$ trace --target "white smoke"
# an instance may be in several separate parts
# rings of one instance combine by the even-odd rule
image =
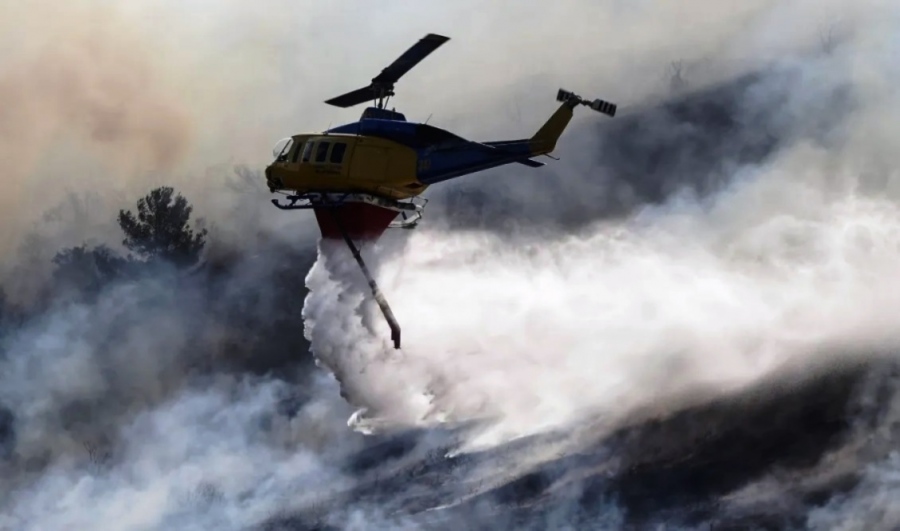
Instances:
[[[480,443],[489,444],[597,415],[612,424],[641,406],[673,407],[694,390],[723,392],[746,385],[790,362],[818,359],[821,353],[852,343],[855,351],[896,345],[900,218],[896,206],[897,129],[896,8],[886,2],[754,1],[735,6],[715,1],[678,4],[567,1],[547,9],[544,2],[455,2],[452,8],[391,3],[366,10],[348,2],[277,2],[274,6],[222,5],[135,3],[107,18],[100,0],[83,9],[43,2],[56,24],[92,30],[113,24],[116,38],[95,37],[100,51],[116,59],[87,70],[89,82],[112,87],[127,109],[145,111],[110,65],[134,63],[118,43],[132,43],[148,62],[140,74],[156,81],[165,102],[186,116],[190,142],[174,167],[187,171],[232,156],[264,165],[272,142],[300,128],[316,130],[336,118],[318,102],[367,79],[424,31],[447,33],[454,42],[403,87],[404,111],[417,120],[438,112],[435,121],[465,135],[507,133],[505,114],[487,123],[484,112],[515,98],[537,127],[558,84],[630,105],[657,94],[660,70],[676,58],[697,66],[692,83],[701,84],[776,61],[793,62],[801,75],[784,106],[786,128],[811,129],[817,115],[830,112],[825,95],[842,84],[851,87],[855,109],[821,140],[789,134],[776,157],[733,171],[731,188],[710,200],[676,199],[554,239],[509,241],[485,232],[448,232],[427,223],[403,245],[391,238],[365,253],[404,330],[404,348],[394,352],[387,331],[348,252],[322,244],[320,260],[309,276],[305,316],[316,355],[343,380],[349,399],[391,425],[485,418],[496,421]],[[352,451],[359,441],[342,429],[350,411],[324,376],[298,418],[262,430],[282,383],[227,379],[193,382],[184,374],[194,358],[193,334],[207,325],[191,308],[149,305],[115,291],[93,306],[56,309],[12,339],[9,356],[0,360],[2,399],[16,413],[22,469],[0,474],[0,526],[27,529],[94,528],[241,528],[315,501],[323,484],[346,487],[328,452]],[[33,71],[48,68],[34,49],[68,50],[70,41],[47,30],[14,61],[27,65],[2,78],[27,104],[13,113],[36,130],[12,128],[7,150],[24,141],[30,148],[17,180],[29,190],[6,195],[30,198],[60,177],[54,165],[75,168],[53,142],[60,130],[84,136],[35,97]],[[89,425],[106,427],[113,454],[96,458],[64,423],[79,413],[59,409],[73,401],[116,414]],[[1,39],[32,35],[47,14],[12,7]],[[297,227],[248,220],[246,233],[291,240]],[[93,166],[82,160],[69,183],[101,190],[119,175],[84,177]],[[831,22],[840,21],[836,47],[827,59],[808,59]],[[116,141],[116,159],[128,169],[148,148]],[[606,178],[585,152],[561,170]],[[198,193],[221,184],[217,174],[182,179]],[[136,314],[123,335],[113,315],[127,306]],[[127,171],[131,190],[146,180],[150,166]],[[379,527],[370,510],[358,509],[356,525]],[[590,139],[568,135],[561,142],[590,148]],[[208,210],[231,222],[216,200],[207,200]],[[240,243],[245,224],[229,225]],[[357,109],[337,117],[356,119]]]
[[[328,425],[327,419],[336,419],[343,407],[337,400],[317,400],[306,405],[299,415],[289,420],[274,414],[282,385],[273,382],[233,381],[223,379],[211,382],[202,390],[187,389],[175,398],[139,415],[108,436],[116,441],[116,450],[110,455],[89,447],[79,455],[58,462],[35,480],[5,494],[0,519],[0,527],[31,530],[111,527],[118,529],[242,529],[276,517],[289,509],[308,506],[329,494],[322,487],[345,489],[347,482],[329,462],[333,448],[350,446],[341,432],[339,422]],[[321,394],[332,394],[331,384],[322,380]]]
[[[393,353],[376,306],[366,303],[375,329],[367,332],[358,315],[361,296],[341,297],[339,283],[327,276],[327,267],[350,256],[327,255],[307,279],[312,291],[307,316],[316,354],[333,366],[353,397],[398,422],[416,422],[431,411],[459,420],[485,416],[502,418],[502,427],[519,436],[570,422],[586,412],[626,416],[633,408],[700,386],[726,390],[747,384],[800,356],[812,356],[834,344],[897,344],[895,311],[900,305],[900,281],[890,280],[900,264],[900,251],[893,243],[900,234],[900,215],[892,205],[852,197],[803,216],[782,212],[734,234],[715,211],[704,215],[689,205],[654,214],[643,226],[614,224],[593,228],[586,234],[518,247],[485,235],[422,231],[411,238],[403,256],[380,256],[379,279],[405,332],[402,354]],[[358,275],[352,263],[339,274]],[[750,188],[762,187],[767,176],[761,175]]]
[[[811,60],[812,40],[790,43],[781,62],[796,67],[789,102],[768,109],[764,84],[743,103],[785,114],[778,153],[732,172],[727,190],[710,199],[674,198],[662,206],[641,209],[624,219],[596,223],[580,233],[523,243],[481,233],[419,229],[404,246],[381,244],[367,255],[404,331],[403,351],[395,354],[386,340],[388,333],[348,253],[328,245],[320,245],[320,261],[308,277],[307,325],[316,355],[340,377],[352,399],[375,415],[401,424],[489,417],[496,419],[498,441],[563,425],[588,413],[618,419],[643,406],[672,403],[692,390],[727,391],[753,382],[786,364],[812,360],[849,344],[872,349],[896,345],[900,289],[895,273],[900,265],[900,216],[893,192],[898,152],[891,145],[900,103],[890,85],[897,72],[871,34],[891,25],[883,19],[875,29],[850,26],[845,35],[860,35]],[[778,14],[811,15],[815,6],[805,1],[761,12],[741,36],[754,43],[782,26]],[[848,86],[855,109],[825,132],[814,129],[822,113],[830,113],[827,95]],[[864,20],[887,6],[872,4]],[[595,169],[597,180],[609,177]]]

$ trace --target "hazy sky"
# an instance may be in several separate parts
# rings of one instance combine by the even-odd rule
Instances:
[[[393,1],[33,0],[0,6],[0,231],[3,266],[20,257],[7,251],[36,229],[61,231],[49,252],[91,237],[116,243],[113,213],[156,185],[172,184],[188,194],[200,214],[239,232],[246,255],[264,216],[292,226],[282,236],[295,243],[312,218],[275,212],[263,194],[239,193],[223,186],[233,163],[263,169],[278,138],[356,119],[361,109],[330,109],[322,100],[364,85],[394,58],[429,31],[453,38],[400,82],[395,104],[407,114],[476,138],[520,137],[533,131],[557,105],[553,98],[559,86],[629,107],[665,94],[671,61],[682,61],[694,86],[781,61],[791,89],[771,90],[786,77],[765,78],[734,105],[742,111],[785,114],[776,151],[729,172],[725,191],[702,202],[670,197],[664,205],[637,205],[634,219],[612,219],[526,247],[477,231],[447,231],[429,223],[365,253],[404,329],[404,349],[394,352],[356,265],[342,248],[323,250],[305,281],[313,293],[304,302],[304,324],[319,359],[339,368],[352,398],[399,423],[493,415],[502,419],[496,441],[600,412],[617,421],[646,403],[671,408],[680,392],[704,385],[725,388],[743,385],[784,364],[832,350],[864,356],[879,348],[897,351],[900,308],[900,249],[897,65],[899,8],[888,0],[627,1],[623,0]],[[243,437],[258,431],[257,412],[271,412],[276,396],[270,381],[234,396],[232,384],[182,393],[180,386],[198,340],[214,352],[216,331],[206,329],[201,310],[163,307],[147,311],[140,286],[124,285],[91,306],[56,309],[14,339],[17,355],[0,369],[0,388],[22,423],[28,453],[61,446],[80,456],[83,448],[59,435],[60,406],[87,397],[108,405],[107,381],[150,415],[122,425],[123,465],[95,484],[86,483],[77,465],[60,464],[12,502],[18,519],[40,529],[130,517],[131,528],[163,527],[181,491],[209,478],[224,490],[233,529],[254,523],[310,478],[309,454]],[[546,168],[571,194],[572,182],[606,178],[588,147],[598,139],[568,134],[563,140],[572,159]],[[816,130],[840,91],[847,91],[853,112],[838,115],[826,135]],[[228,284],[255,294],[282,287],[262,274],[247,274]],[[96,194],[46,223],[40,217],[70,193]],[[309,410],[337,435],[323,440],[346,445],[343,416]],[[137,325],[122,332],[115,319],[126,307],[135,312]],[[296,425],[292,437],[315,437],[314,423]],[[831,54],[820,53],[832,27],[838,46]],[[16,287],[36,274],[33,267],[3,287]],[[333,403],[341,400],[331,386],[316,393]],[[244,485],[267,485],[247,501]],[[200,514],[196,528],[211,528]],[[583,112],[576,121],[599,118]]]
[[[287,1],[186,1],[38,0],[26,3],[7,2],[0,9],[0,96],[0,158],[4,163],[0,201],[0,249],[13,249],[44,215],[70,195],[96,195],[88,213],[92,226],[68,224],[60,243],[77,244],[111,222],[116,212],[156,185],[173,184],[196,205],[198,214],[219,225],[232,223],[234,203],[267,204],[264,197],[236,194],[225,186],[232,165],[245,164],[258,172],[269,162],[274,142],[296,132],[315,131],[357,119],[362,108],[340,109],[325,105],[323,100],[362,86],[424,34],[435,31],[452,39],[402,79],[392,102],[412,120],[424,120],[476,139],[520,138],[533,132],[554,109],[556,88],[564,87],[585,96],[606,98],[620,105],[620,113],[665,91],[671,61],[682,61],[693,85],[720,79],[785,56],[785,52],[819,46],[828,28],[864,27],[872,33],[856,37],[870,49],[883,49],[895,13],[885,1],[869,0],[849,9],[842,1],[755,0],[733,4],[704,0],[687,3],[562,0],[549,9],[539,0],[424,2]],[[876,79],[885,75],[849,61],[855,75]],[[265,209],[260,216],[282,226],[287,218]],[[564,144],[578,146],[579,139],[569,134]],[[596,119],[579,113],[574,122]]]
[[[732,5],[715,2],[675,3],[565,0],[548,9],[539,1],[379,2],[375,4],[340,0],[327,2],[143,1],[128,2],[42,0],[3,5],[0,27],[8,53],[1,56],[0,90],[7,106],[0,147],[9,159],[5,189],[19,190],[32,200],[47,185],[72,187],[127,182],[148,183],[147,172],[164,171],[169,181],[193,173],[225,161],[266,164],[273,143],[288,134],[354,120],[361,108],[343,110],[323,105],[322,100],[363,85],[418,38],[431,31],[448,35],[453,39],[401,81],[395,103],[412,118],[455,126],[462,134],[518,134],[534,129],[554,107],[555,87],[566,86],[580,93],[615,100],[625,106],[658,89],[659,79],[670,60],[698,61],[714,50],[716,62],[732,66],[778,53],[779,43],[792,44],[830,21],[830,1],[815,10],[822,23],[765,34],[765,47],[748,45],[743,33],[780,16],[776,2],[759,0]],[[521,103],[521,124],[510,123],[510,104]],[[99,160],[109,166],[108,175],[88,177],[95,170]],[[69,169],[64,178],[59,175],[60,166]]]

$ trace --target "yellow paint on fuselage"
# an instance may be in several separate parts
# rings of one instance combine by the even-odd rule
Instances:
[[[265,172],[270,191],[290,191],[297,194],[309,192],[334,193],[348,192],[363,193],[395,199],[405,199],[422,194],[429,187],[417,179],[417,171],[429,171],[430,159],[419,160],[416,151],[405,145],[379,137],[354,135],[345,133],[323,134],[298,134],[291,137],[291,143],[286,153],[268,167]],[[528,156],[533,157],[549,153],[555,150],[557,142],[573,117],[573,110],[579,101],[564,101],[545,123],[527,142]]]
[[[300,134],[292,136],[291,146],[287,154],[266,168],[266,178],[272,190],[289,190],[296,193],[315,192],[349,192],[366,193],[398,199],[404,199],[421,194],[428,187],[416,179],[417,155],[414,149],[383,138],[345,134]]]
[[[573,117],[574,104],[565,101],[535,134],[530,140],[530,149],[532,156],[537,156],[547,154],[553,152],[560,137],[567,127]]]

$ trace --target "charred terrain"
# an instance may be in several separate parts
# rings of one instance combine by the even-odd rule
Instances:
[[[261,236],[251,251],[225,246],[198,225],[189,202],[174,189],[158,187],[117,218],[124,242],[59,249],[41,289],[27,298],[0,297],[0,519],[1,529],[123,528],[196,529],[777,529],[890,529],[899,522],[892,501],[896,470],[898,365],[889,341],[797,346],[818,352],[725,391],[696,385],[666,399],[644,401],[617,417],[586,404],[575,421],[480,448],[465,445],[489,420],[462,417],[412,428],[389,422],[366,436],[346,425],[355,408],[370,406],[359,382],[372,364],[354,364],[303,326],[331,300],[356,300],[353,290],[309,291],[310,270],[320,257],[314,245],[288,246],[283,238]],[[841,122],[861,103],[839,82],[800,105],[794,91],[811,83],[806,70],[787,63],[695,90],[679,86],[661,103],[632,108],[610,124],[581,124],[578,133],[589,139],[597,171],[583,174],[557,170],[515,176],[518,189],[506,194],[510,180],[468,181],[434,194],[432,212],[445,231],[498,235],[529,246],[584,233],[597,224],[632,219],[639,225],[687,197],[701,210],[800,143],[830,147]],[[266,204],[261,175],[241,169],[246,200]],[[509,365],[529,363],[509,350]],[[376,336],[375,324],[358,327]],[[555,198],[536,204],[535,196]]]

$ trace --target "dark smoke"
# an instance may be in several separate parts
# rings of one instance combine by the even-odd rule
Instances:
[[[152,263],[126,253],[115,217],[89,230],[101,208],[89,198],[49,212],[39,230],[55,223],[74,229],[63,237],[36,237],[4,260],[17,264],[4,289],[30,295],[0,299],[0,527],[19,529],[344,529],[793,528],[892,528],[895,524],[897,379],[889,281],[879,293],[829,292],[821,282],[821,308],[780,306],[739,340],[746,353],[765,352],[778,333],[832,325],[807,343],[790,335],[784,344],[817,353],[763,372],[749,361],[743,371],[762,375],[725,390],[715,385],[676,386],[708,366],[737,358],[726,341],[708,343],[673,325],[664,331],[666,358],[634,357],[635,373],[614,373],[618,360],[605,358],[615,338],[649,335],[660,310],[648,304],[636,329],[611,329],[587,353],[597,365],[571,367],[601,388],[606,374],[621,375],[643,402],[623,393],[619,411],[595,411],[590,388],[565,389],[571,378],[541,388],[540,373],[558,374],[539,364],[538,354],[566,362],[570,339],[592,331],[575,327],[546,330],[547,314],[513,330],[498,328],[500,317],[519,311],[510,305],[492,308],[491,334],[462,338],[458,351],[444,352],[440,336],[428,337],[431,367],[409,358],[365,357],[380,332],[374,319],[355,313],[364,297],[334,264],[324,272],[306,224],[262,216],[258,174],[239,167],[231,191],[240,200],[212,229],[198,264]],[[565,163],[536,172],[499,171],[434,190],[429,218],[438,249],[427,260],[460,270],[475,281],[478,265],[497,258],[488,244],[473,261],[446,242],[470,229],[489,236],[528,235],[531,245],[515,258],[522,261],[570,236],[589,233],[597,222],[646,224],[669,209],[709,209],[799,147],[827,151],[848,144],[845,125],[863,105],[846,83],[822,83],[812,74],[828,60],[806,54],[712,86],[693,87],[680,79],[664,99],[643,101],[611,121],[579,123],[560,151]],[[373,435],[348,429],[346,420],[367,398],[402,395],[412,383],[410,366],[445,377],[473,359],[503,362],[479,384],[505,383],[497,397],[520,403],[531,423],[542,420],[530,388],[584,395],[574,421],[471,449],[494,419],[451,418],[445,425],[408,426],[369,416],[358,423]],[[818,232],[787,233],[782,246],[748,245],[734,249],[716,240],[701,250],[739,263],[732,272],[687,294],[698,298],[740,279],[763,292],[773,289],[753,274],[771,261],[802,277],[816,257]],[[894,262],[880,254],[880,232],[864,229],[838,261],[882,279]],[[84,115],[101,143],[118,146],[116,130],[134,133],[135,118],[89,104]],[[722,273],[705,262],[648,253],[667,275]],[[479,385],[439,378],[427,380],[433,403],[446,405]],[[434,307],[404,320],[414,336],[437,317],[449,327],[459,308]],[[138,151],[160,163],[175,155],[168,141],[152,142]],[[762,303],[747,296],[722,322],[738,322]],[[753,237],[758,226],[752,223],[718,236],[727,243]],[[865,177],[863,199],[885,195],[876,173]],[[549,334],[557,347],[537,354],[531,348]],[[606,315],[582,326],[614,324],[614,306]],[[159,120],[146,133],[152,139],[167,137]],[[577,256],[592,270],[618,266]],[[674,294],[670,303],[687,315],[693,308]],[[437,286],[477,297],[467,285]],[[429,283],[402,297],[427,297]],[[515,380],[532,363],[534,381]],[[541,300],[544,310],[564,309],[563,303]],[[622,285],[597,287],[611,299]],[[717,321],[704,328],[709,338],[718,338]],[[545,278],[540,271],[527,271],[537,287]],[[335,362],[335,378],[316,362]],[[846,306],[867,303],[872,309],[853,313]],[[761,212],[759,226],[779,217]],[[623,269],[644,271],[636,258]],[[785,284],[774,283],[778,295],[789,296]],[[751,265],[738,259],[757,251]],[[389,287],[400,297],[404,281]]]
[[[552,163],[539,171],[507,168],[434,194],[437,205],[430,213],[452,228],[512,232],[576,231],[598,220],[624,218],[649,205],[660,205],[673,196],[685,195],[703,200],[727,189],[749,167],[763,167],[783,149],[805,140],[829,146],[839,125],[854,111],[855,103],[848,85],[829,86],[799,110],[795,93],[811,82],[806,77],[810,62],[823,61],[814,55],[807,60],[777,64],[736,78],[691,90],[672,90],[666,99],[623,109],[616,118],[585,122],[567,135],[557,154],[564,160],[594,159],[593,170],[579,173]]]

